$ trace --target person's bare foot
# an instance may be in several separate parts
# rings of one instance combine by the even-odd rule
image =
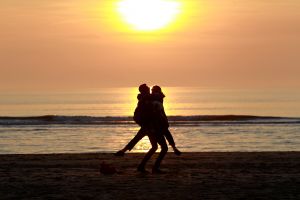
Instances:
[[[153,168],[152,171],[153,174],[165,174],[166,172],[161,170],[158,168]]]
[[[179,156],[183,153],[180,151],[179,151],[176,147],[173,148],[175,155]]]
[[[145,173],[149,173],[145,168],[145,167],[139,165],[137,169],[138,172]]]
[[[121,150],[117,151],[119,152],[114,153],[115,156],[124,156],[125,154],[125,152]]]

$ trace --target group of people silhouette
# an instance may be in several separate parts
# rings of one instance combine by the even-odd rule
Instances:
[[[152,169],[152,173],[163,173],[160,169],[160,165],[168,150],[168,146],[166,142],[166,138],[168,140],[169,144],[173,149],[176,155],[180,155],[181,153],[176,146],[172,135],[169,129],[169,124],[168,119],[164,110],[163,101],[165,97],[164,93],[162,91],[161,87],[157,86],[153,86],[150,94],[150,88],[147,84],[143,84],[139,86],[139,93],[137,97],[138,101],[137,107],[134,112],[134,121],[141,127],[133,139],[122,149],[115,153],[116,156],[123,156],[128,151],[132,150],[134,147],[143,137],[148,136],[151,144],[151,148],[149,150],[146,154],[142,161],[138,166],[137,170],[143,173],[147,172],[145,168],[146,164],[158,148],[159,143],[161,150],[158,156]]]

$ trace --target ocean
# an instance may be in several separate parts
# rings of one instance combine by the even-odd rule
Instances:
[[[0,154],[53,153],[109,152],[115,152],[124,146],[135,135],[139,128],[132,120],[133,112],[137,103],[136,97],[138,93],[137,88],[106,88],[81,91],[55,92],[33,92],[29,93],[21,92],[8,92],[0,94]],[[171,132],[179,149],[184,152],[212,151],[216,152],[247,151],[300,151],[300,93],[295,90],[273,89],[267,89],[263,90],[207,88],[173,87],[162,87],[166,96],[164,104],[166,112],[169,117]],[[149,148],[149,142],[146,136],[131,152],[146,152]]]

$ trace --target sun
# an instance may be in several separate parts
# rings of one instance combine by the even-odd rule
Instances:
[[[123,21],[129,25],[131,29],[138,31],[143,31],[145,32],[159,30],[167,27],[173,23],[178,15],[181,11],[181,2],[174,0],[120,0],[117,5],[117,10],[121,17]]]

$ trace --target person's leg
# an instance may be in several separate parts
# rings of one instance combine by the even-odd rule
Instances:
[[[123,156],[127,150],[131,151],[136,144],[145,136],[147,131],[146,130],[144,127],[141,127],[140,129],[132,140],[122,149],[115,153],[116,156]]]
[[[181,155],[181,153],[177,148],[174,141],[173,137],[170,131],[168,130],[170,129],[167,129],[163,131],[164,135],[166,138],[169,144],[173,149],[175,154],[177,155]]]
[[[159,144],[161,148],[161,150],[157,158],[157,160],[156,160],[152,170],[153,173],[159,173],[161,172],[159,168],[160,168],[160,165],[163,159],[167,153],[168,149],[168,146],[165,139],[163,135],[158,135],[157,137],[157,141]]]
[[[175,146],[175,143],[172,135],[169,130],[169,129],[166,128],[163,132],[163,133],[165,136],[170,146],[173,146],[171,147]]]
[[[146,164],[148,161],[156,151],[158,147],[157,142],[155,138],[153,133],[151,131],[148,135],[150,142],[152,147],[151,148],[146,154],[142,161],[141,162],[138,167],[138,171],[143,172],[147,171],[145,169]]]

